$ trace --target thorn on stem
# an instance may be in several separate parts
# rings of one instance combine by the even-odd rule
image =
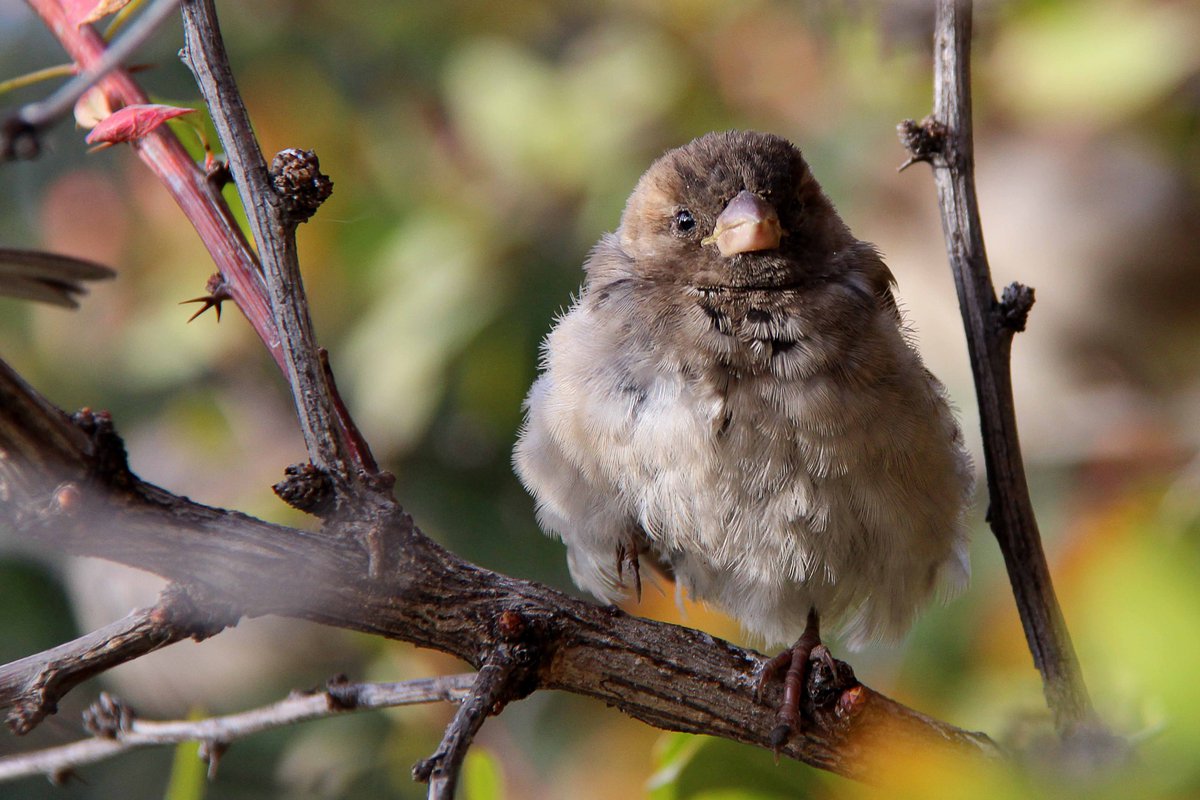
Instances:
[[[207,280],[205,288],[207,295],[183,301],[179,304],[202,303],[202,307],[188,319],[188,323],[194,320],[211,308],[215,309],[217,321],[220,321],[222,302],[233,299],[228,285],[221,273],[213,273]]]
[[[107,485],[123,485],[131,479],[125,447],[123,441],[115,430],[111,414],[107,410],[95,411],[85,406],[71,416],[72,422],[91,438],[94,453],[91,474]]]

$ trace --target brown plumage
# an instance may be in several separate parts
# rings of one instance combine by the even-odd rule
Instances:
[[[963,514],[971,492],[971,467],[941,385],[925,368],[907,336],[891,292],[893,277],[873,247],[851,235],[793,144],[767,133],[711,133],[664,155],[646,171],[631,195],[616,233],[603,236],[587,261],[583,291],[547,338],[542,373],[531,390],[514,459],[518,473],[535,498],[542,527],[565,541],[576,583],[606,601],[622,596],[636,576],[637,552],[668,566],[681,589],[722,608],[770,642],[799,640],[797,661],[804,662],[817,639],[817,618],[839,623],[851,643],[902,636],[939,581],[961,586],[967,573]],[[781,717],[787,730],[795,728],[794,710]]]

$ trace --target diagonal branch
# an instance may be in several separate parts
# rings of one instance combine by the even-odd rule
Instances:
[[[415,780],[429,784],[428,796],[429,800],[453,800],[459,774],[468,749],[486,718],[497,714],[507,702],[527,694],[531,685],[522,668],[528,666],[519,649],[505,647],[493,651],[481,667],[474,683],[455,716],[447,728],[438,749],[431,757],[416,764],[412,772]]]
[[[132,612],[124,618],[77,639],[36,655],[13,662],[0,668],[0,707],[8,710],[6,721],[11,729],[19,735],[29,731],[48,715],[56,712],[58,701],[78,684],[113,667],[187,638],[203,639],[238,621],[236,613],[224,613],[214,619],[213,609],[221,605],[206,597],[202,610],[185,589],[177,584],[165,589],[156,605]]]
[[[462,698],[475,679],[473,673],[393,683],[352,684],[335,678],[323,692],[294,693],[283,700],[250,711],[198,720],[156,721],[141,720],[117,699],[105,694],[85,715],[94,738],[56,747],[0,758],[0,781],[42,774],[54,780],[71,773],[79,767],[98,762],[134,749],[196,741],[204,742],[211,778],[220,754],[235,740],[260,732],[346,713],[442,701],[454,701]]]
[[[158,178],[194,227],[217,267],[230,296],[242,311],[281,370],[284,366],[279,334],[271,315],[257,260],[220,193],[168,126],[160,126],[130,144],[136,154]],[[78,26],[59,0],[26,0],[79,68],[86,71],[102,60],[107,50],[105,40],[89,25]],[[125,69],[114,69],[98,82],[113,108],[150,102],[147,95]]]
[[[1046,698],[1058,731],[1063,737],[1099,727],[1051,580],[1029,494],[1017,432],[1010,368],[1012,334],[1023,329],[1033,298],[1033,290],[1016,283],[1006,289],[1002,301],[997,300],[984,246],[975,188],[970,83],[971,3],[967,0],[938,0],[936,11],[934,113],[919,125],[909,119],[900,125],[900,134],[914,161],[928,161],[932,164],[947,248],[963,318],[979,406],[989,490],[989,521],[1003,554],[1029,647],[1043,679]]]
[[[582,601],[543,585],[491,572],[458,558],[400,519],[380,531],[397,557],[394,566],[375,577],[367,571],[368,555],[351,537],[325,535],[266,523],[242,514],[204,506],[138,480],[124,465],[115,434],[100,425],[85,433],[0,363],[0,512],[20,540],[67,553],[95,556],[135,566],[202,589],[249,615],[278,614],[401,640],[451,653],[479,668],[504,647],[525,650],[529,682],[521,687],[559,689],[598,699],[658,728],[717,736],[768,748],[780,691],[776,685],[756,699],[755,676],[765,658],[698,631],[644,619]],[[853,778],[870,779],[878,762],[868,756],[899,748],[919,748],[951,758],[996,758],[1000,753],[990,738],[934,720],[856,683],[845,691],[830,693],[811,711],[814,723],[780,750],[781,754]],[[73,515],[54,508],[52,500],[66,486],[79,495]],[[10,437],[17,416],[24,433]]]

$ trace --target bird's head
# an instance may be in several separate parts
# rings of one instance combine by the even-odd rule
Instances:
[[[731,131],[707,134],[660,157],[641,178],[626,206],[617,235],[622,249],[632,260],[641,278],[702,288],[753,289],[783,288],[801,283],[828,262],[827,254],[849,235],[796,147],[781,137],[757,132]]]

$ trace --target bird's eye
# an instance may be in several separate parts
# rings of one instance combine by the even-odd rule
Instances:
[[[676,231],[682,233],[689,233],[695,228],[696,222],[691,212],[687,209],[680,209],[674,214],[673,224]]]

